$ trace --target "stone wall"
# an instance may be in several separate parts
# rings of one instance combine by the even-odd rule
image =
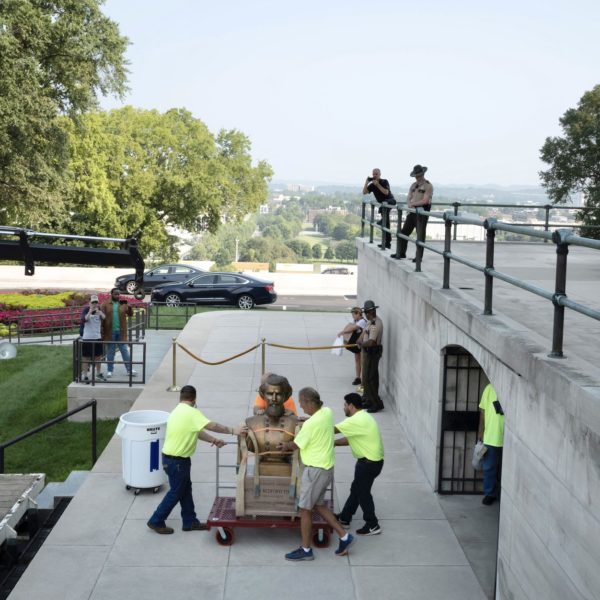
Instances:
[[[497,598],[552,599],[591,599],[600,597],[600,413],[600,369],[571,357],[565,360],[547,358],[548,343],[520,324],[500,315],[484,316],[481,306],[462,296],[458,290],[441,290],[441,281],[431,279],[424,273],[415,273],[413,263],[391,259],[362,240],[357,241],[359,261],[358,300],[372,299],[380,306],[378,313],[384,323],[384,355],[380,365],[381,394],[388,410],[394,410],[404,427],[433,490],[437,486],[443,371],[443,349],[448,345],[461,345],[475,357],[496,389],[505,411],[505,437],[498,561]]]

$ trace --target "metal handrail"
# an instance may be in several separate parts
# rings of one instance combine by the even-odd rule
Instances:
[[[494,218],[480,219],[460,215],[452,211],[426,211],[421,207],[409,208],[405,206],[381,204],[382,207],[390,210],[396,208],[399,216],[396,233],[374,221],[374,208],[377,203],[373,200],[363,201],[361,221],[361,237],[365,237],[365,225],[369,224],[369,243],[373,243],[373,233],[376,228],[381,232],[382,247],[386,232],[395,236],[397,244],[396,257],[399,257],[399,240],[404,240],[442,256],[444,260],[443,282],[442,289],[450,289],[450,265],[452,260],[485,274],[484,315],[491,315],[493,300],[493,282],[495,278],[552,302],[554,306],[554,319],[551,358],[563,358],[564,309],[567,308],[591,318],[600,321],[600,311],[571,300],[566,295],[566,273],[568,249],[570,245],[600,250],[600,240],[588,238],[574,234],[570,229],[560,228],[553,231],[540,231],[532,227],[506,223]],[[497,270],[494,267],[494,251],[496,231],[514,232],[556,244],[557,259],[554,291],[549,291]],[[479,226],[486,230],[486,262],[485,267],[451,252],[452,230],[459,224],[467,224]],[[420,238],[419,230],[417,226],[417,239],[413,240],[402,232],[402,210],[426,217],[437,217],[445,223],[444,251],[441,251]],[[421,259],[417,256],[415,271],[421,272]],[[366,219],[366,204],[371,206],[371,219]]]
[[[93,387],[98,383],[102,383],[119,384],[123,383],[123,379],[116,377],[109,379],[98,379],[97,372],[104,365],[109,365],[105,355],[99,360],[84,357],[82,351],[83,344],[87,342],[100,345],[105,349],[109,346],[117,346],[122,344],[128,346],[130,357],[130,362],[113,360],[114,365],[121,364],[125,366],[128,372],[126,379],[129,387],[133,387],[133,383],[140,384],[146,384],[146,364],[147,360],[146,351],[146,341],[139,341],[85,340],[78,336],[73,342],[73,381],[77,383],[82,383],[81,374],[81,368],[83,363],[88,363],[91,367],[91,377],[90,382]],[[141,360],[133,360],[133,351],[134,347],[141,347],[142,351],[142,355]],[[133,375],[134,366],[141,368],[141,373],[136,376]]]
[[[81,406],[65,413],[47,422],[4,443],[0,444],[0,474],[3,474],[5,469],[4,450],[9,447],[66,419],[71,416],[92,406],[91,438],[92,436],[92,466],[96,463],[97,459],[97,401],[92,399]]]

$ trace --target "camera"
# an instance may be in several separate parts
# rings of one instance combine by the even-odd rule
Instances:
[[[120,299],[119,302],[119,304],[127,304],[127,300],[123,299]]]

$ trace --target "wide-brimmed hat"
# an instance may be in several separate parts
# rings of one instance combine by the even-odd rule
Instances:
[[[425,172],[429,169],[425,166],[423,166],[418,164],[416,165],[415,165],[411,173],[410,174],[411,177],[414,177],[425,174]]]
[[[366,300],[363,307],[362,309],[364,313],[365,312],[379,308],[372,300]]]
[[[91,295],[90,298],[90,303],[97,302],[99,302],[99,299],[97,295]]]

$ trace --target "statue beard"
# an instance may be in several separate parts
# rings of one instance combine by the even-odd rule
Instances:
[[[281,418],[284,414],[284,408],[282,404],[268,404],[266,411],[267,415],[272,418]]]

